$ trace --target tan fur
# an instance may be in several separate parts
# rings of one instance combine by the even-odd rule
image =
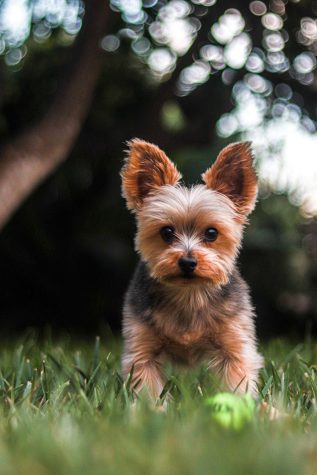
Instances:
[[[151,397],[157,398],[163,389],[163,378],[159,358],[162,347],[162,342],[149,327],[139,323],[133,319],[133,315],[129,314],[129,309],[125,309],[126,318],[123,328],[123,335],[128,345],[126,345],[122,361],[122,368],[123,376],[126,378],[131,371],[132,375],[131,387],[138,391],[146,386]]]
[[[180,174],[173,163],[169,160],[165,153],[156,146],[138,139],[132,139],[128,144],[128,153],[126,162],[121,172],[122,182],[122,188],[123,196],[126,198],[129,209],[139,209],[144,199],[150,191],[164,185],[175,185],[181,178]]]
[[[248,390],[255,395],[259,370],[264,362],[257,351],[252,307],[246,285],[239,275],[236,264],[247,214],[252,210],[256,197],[256,177],[252,167],[252,154],[249,144],[233,144],[225,148],[219,155],[215,164],[202,175],[205,184],[187,188],[179,184],[180,175],[176,168],[158,147],[136,139],[130,143],[130,151],[122,172],[123,192],[129,208],[135,209],[137,221],[136,248],[148,274],[146,282],[152,287],[151,294],[141,295],[149,291],[139,279],[127,293],[124,307],[123,334],[125,343],[122,361],[123,374],[125,378],[132,371],[132,386],[137,392],[146,387],[151,397],[158,398],[164,386],[162,367],[167,358],[191,366],[205,360],[212,371],[219,375],[223,387],[233,391],[243,392]],[[192,280],[186,279],[179,268],[179,258],[187,256],[195,258],[197,263]],[[174,231],[173,241],[167,244],[162,238],[159,231],[166,226],[172,227]],[[206,229],[211,227],[216,228],[219,234],[215,241],[207,243],[204,237]]]
[[[253,161],[251,146],[249,142],[231,144],[224,148],[220,153],[214,165],[207,170],[202,176],[203,180],[209,188],[213,189],[229,197],[236,205],[240,213],[247,215],[253,210],[257,191],[257,179],[252,165]]]
[[[175,322],[170,314],[165,313],[158,313],[154,315],[154,325],[150,327],[137,321],[137,317],[125,309],[125,327],[124,331],[125,345],[122,363],[123,373],[126,377],[133,368],[132,386],[138,391],[145,387],[153,398],[158,398],[164,386],[164,380],[162,366],[166,360],[171,358],[174,362],[192,366],[196,365],[200,362],[207,361],[210,369],[219,375],[223,389],[243,393],[247,390],[255,395],[259,369],[263,366],[263,359],[256,349],[256,342],[250,316],[236,315],[234,323],[226,321],[204,308],[200,314],[199,319],[193,321],[191,327],[180,332],[179,323]],[[134,336],[130,339],[129,334]]]
[[[138,230],[136,238],[136,247],[146,262],[150,264],[151,274],[154,278],[171,280],[179,276],[178,259],[189,252],[198,260],[196,275],[203,279],[212,280],[215,285],[221,285],[227,282],[227,277],[232,267],[239,248],[242,232],[242,225],[237,223],[238,214],[234,208],[231,201],[225,196],[214,191],[208,190],[206,186],[201,185],[188,189],[178,185],[177,187],[167,186],[162,186],[158,191],[147,198],[137,216]],[[178,242],[173,246],[166,246],[158,231],[165,225],[172,225],[177,230]],[[201,237],[206,228],[211,226],[217,228],[219,232],[219,237],[214,243],[201,243]],[[189,239],[186,227],[192,225],[192,232]]]

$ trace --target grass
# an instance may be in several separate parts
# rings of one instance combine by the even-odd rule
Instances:
[[[260,399],[274,405],[287,415],[275,421],[269,421],[268,417],[259,414],[239,432],[223,429],[214,422],[204,402],[206,396],[217,393],[217,386],[204,367],[190,373],[169,372],[168,387],[174,397],[166,412],[155,411],[145,400],[133,405],[128,383],[124,383],[119,374],[120,344],[95,341],[90,344],[68,340],[39,342],[36,338],[30,336],[20,341],[2,345],[0,363],[0,474],[69,475],[107,474],[112,475],[149,474],[153,475],[248,474],[317,474],[317,407],[316,403],[317,383],[317,343],[309,340],[296,347],[285,341],[272,341],[262,349],[266,359],[266,368],[262,373]]]

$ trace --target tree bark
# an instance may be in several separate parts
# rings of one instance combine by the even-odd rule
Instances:
[[[83,26],[71,51],[71,58],[54,98],[44,117],[34,125],[25,130],[9,142],[5,144],[0,152],[0,229],[6,224],[12,215],[32,191],[67,158],[72,147],[79,133],[90,106],[94,87],[98,79],[101,59],[100,40],[105,31],[105,27],[109,16],[109,2],[105,0],[88,0],[86,4],[86,9]]]

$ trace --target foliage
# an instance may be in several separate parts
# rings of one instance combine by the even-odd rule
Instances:
[[[317,407],[316,402],[316,366],[317,344],[309,339],[302,345],[293,346],[281,340],[273,341],[265,347],[266,367],[262,374],[260,398],[280,409],[282,416],[274,422],[258,412],[253,421],[238,432],[223,429],[214,422],[205,403],[205,397],[217,393],[217,388],[203,367],[187,375],[171,370],[167,385],[174,397],[166,412],[157,411],[145,401],[133,405],[128,382],[124,383],[118,373],[119,344],[102,343],[97,339],[95,345],[64,339],[54,342],[47,338],[42,343],[31,335],[17,342],[3,343],[1,352],[0,399],[1,425],[0,437],[1,473],[68,474],[106,473],[111,474],[123,473],[128,475],[137,473],[204,474],[211,471],[218,474],[276,474],[285,473],[297,475],[316,472]]]
[[[317,28],[315,19],[316,11],[314,3],[294,0],[287,2],[282,0],[266,1],[250,1],[234,5],[226,1],[206,0],[132,1],[112,0],[110,4],[113,11],[112,31],[102,39],[101,47],[110,54],[121,54],[122,44],[129,43],[132,52],[141,64],[145,64],[154,78],[167,80],[175,73],[177,96],[182,97],[193,92],[196,88],[220,75],[224,86],[233,87],[232,99],[238,107],[242,90],[251,92],[262,118],[279,117],[287,112],[300,115],[301,124],[310,131],[315,130],[315,108],[309,99],[314,93],[314,82],[316,63]],[[35,43],[45,45],[57,36],[61,44],[69,45],[81,28],[86,4],[80,0],[65,0],[61,2],[47,2],[40,0],[19,3],[15,8],[13,0],[8,0],[0,5],[2,20],[0,24],[0,50],[8,66],[15,68],[21,66],[29,48]],[[224,115],[218,124],[218,132],[225,137],[248,129],[248,125],[241,122],[239,114]],[[19,12],[20,22],[15,23],[11,18]],[[219,118],[224,111],[218,111]]]

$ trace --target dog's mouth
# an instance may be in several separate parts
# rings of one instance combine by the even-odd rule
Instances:
[[[196,278],[197,276],[195,274],[191,273],[184,273],[180,275],[180,277],[187,280],[191,280]]]
[[[205,277],[203,277],[194,273],[189,274],[185,274],[181,273],[176,275],[170,276],[164,279],[165,282],[172,285],[181,285],[179,284],[186,285],[197,285],[210,280]]]

